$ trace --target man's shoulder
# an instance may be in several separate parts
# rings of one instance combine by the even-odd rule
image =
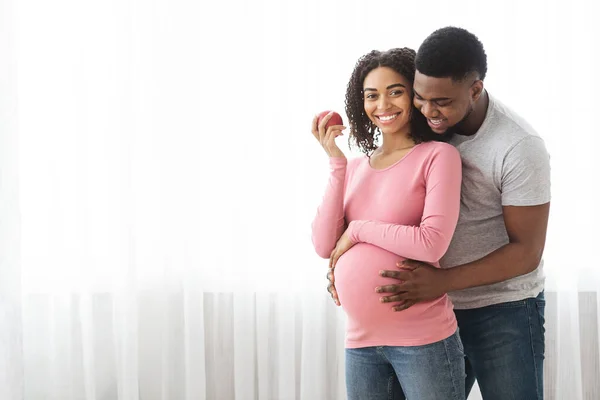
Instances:
[[[471,138],[463,138],[457,141],[456,144],[462,156],[479,159],[486,163],[495,160],[502,159],[516,147],[521,143],[525,143],[533,141],[541,141],[543,147],[543,140],[536,130],[522,117],[510,108],[490,95],[490,101],[487,114],[483,124],[478,132]]]
[[[505,142],[510,146],[515,144],[524,139],[532,137],[541,138],[536,129],[523,117],[511,108],[503,103],[499,100],[490,95],[490,119],[488,128],[491,134],[485,136],[490,139]]]

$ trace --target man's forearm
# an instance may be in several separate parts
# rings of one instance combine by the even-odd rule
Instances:
[[[501,282],[512,278],[532,272],[538,267],[542,255],[543,249],[537,250],[532,250],[531,247],[520,243],[509,243],[486,256],[478,260],[446,270],[448,279],[448,291],[454,291]]]

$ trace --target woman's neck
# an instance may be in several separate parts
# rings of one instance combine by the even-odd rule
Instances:
[[[410,136],[407,132],[397,132],[399,133],[387,134],[389,135],[383,134],[382,137],[382,144],[378,149],[380,153],[387,154],[392,153],[396,151],[403,150],[414,146],[415,144],[414,140]]]

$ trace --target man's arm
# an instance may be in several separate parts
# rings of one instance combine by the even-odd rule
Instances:
[[[408,260],[399,265],[403,270],[391,271],[381,271],[380,276],[395,278],[401,281],[397,284],[378,287],[376,291],[380,293],[395,293],[394,295],[383,297],[382,302],[399,302],[394,311],[400,311],[409,307],[417,302],[434,299],[448,292],[500,282],[532,272],[538,267],[544,250],[550,203],[536,206],[504,206],[504,218],[509,239],[509,243],[480,259],[466,264],[447,269],[439,269],[420,261]]]
[[[550,203],[550,170],[549,157],[543,142],[539,137],[529,136],[518,143],[509,151],[504,160],[501,181],[503,217],[509,243],[480,259],[457,267],[448,274],[449,291],[453,291],[500,282],[534,271],[540,263],[545,243]]]
[[[478,260],[447,270],[447,291],[454,291],[501,282],[518,276],[528,274],[537,268],[541,260],[545,244],[549,213],[550,202],[542,205],[525,207],[521,206],[507,206],[503,207],[504,220],[509,238],[509,243],[486,256]]]

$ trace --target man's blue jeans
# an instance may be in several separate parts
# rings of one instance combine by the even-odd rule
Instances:
[[[470,391],[476,379],[484,400],[543,400],[543,366],[545,343],[544,314],[545,304],[544,291],[538,297],[468,310],[455,310],[466,358],[465,369],[467,374],[466,393]]]

